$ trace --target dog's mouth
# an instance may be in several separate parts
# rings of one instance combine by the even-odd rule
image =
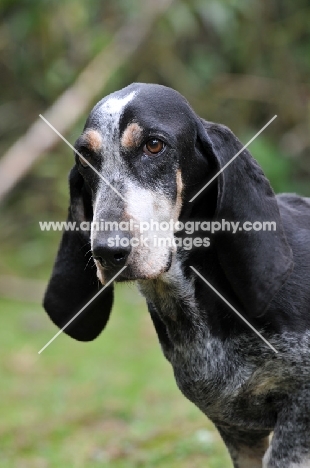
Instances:
[[[155,269],[145,261],[146,268],[140,268],[128,261],[128,263],[121,267],[116,266],[112,266],[101,264],[97,261],[95,262],[97,269],[97,275],[101,283],[105,284],[109,281],[116,276],[115,281],[118,282],[127,282],[141,280],[151,280],[157,278],[164,273],[168,272],[171,267],[173,258],[173,253],[171,250],[168,255],[168,259],[165,265],[158,269],[158,267]],[[118,276],[118,274],[122,269],[122,271]]]

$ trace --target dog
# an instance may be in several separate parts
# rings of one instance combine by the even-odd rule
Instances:
[[[70,202],[68,221],[76,223],[77,230],[64,231],[43,304],[52,321],[72,337],[80,341],[94,340],[106,326],[113,303],[113,281],[135,281],[146,300],[164,355],[172,365],[176,382],[182,393],[213,421],[229,451],[235,468],[310,468],[310,199],[293,194],[275,195],[261,168],[232,132],[225,126],[203,120],[193,110],[185,98],[176,91],[161,85],[135,83],[102,99],[91,111],[81,135],[75,144],[75,164],[69,176]],[[212,232],[201,231],[202,223],[240,223],[234,233],[226,228]],[[177,227],[190,221],[200,228],[198,241],[195,233],[187,234]],[[276,224],[276,230],[246,229],[241,226],[260,226],[266,222]],[[139,240],[139,226],[147,224],[146,239]],[[108,223],[110,228],[101,230],[95,227],[101,222]],[[98,281],[105,286],[98,295]],[[184,247],[189,238],[194,248]],[[88,222],[90,229],[79,229]],[[159,236],[166,241],[157,244]]]

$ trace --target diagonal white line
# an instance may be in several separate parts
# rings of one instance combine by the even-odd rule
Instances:
[[[108,281],[98,293],[77,312],[73,318],[60,330],[56,333],[54,337],[37,353],[40,354],[59,336],[73,321],[74,321],[89,304],[93,302],[93,300],[97,297],[115,280],[127,266],[126,264],[112,279]]]
[[[277,117],[277,115],[276,115],[271,119],[264,125],[260,131],[256,133],[248,143],[235,155],[232,158],[228,163],[224,165],[222,169],[209,180],[206,185],[197,192],[189,201],[190,202],[191,202],[215,180],[238,156],[266,129]]]
[[[229,302],[211,285],[193,266],[189,266],[209,287],[227,304],[247,325],[262,339],[275,353],[279,353],[278,352],[269,342],[269,341],[264,338],[256,329],[256,328],[251,325]]]
[[[91,167],[96,174],[114,191],[117,195],[125,201],[125,198],[119,193],[117,189],[115,189],[93,165],[91,165],[87,159],[73,147],[69,141],[59,132],[57,130],[49,121],[40,114],[39,113],[39,117],[57,134],[77,155]]]

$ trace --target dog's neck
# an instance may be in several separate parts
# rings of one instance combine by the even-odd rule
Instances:
[[[189,342],[202,338],[200,330],[204,330],[204,339],[213,336],[223,340],[232,334],[244,329],[244,325],[232,314],[227,313],[227,307],[219,297],[206,285],[197,276],[189,266],[193,265],[208,281],[212,275],[212,283],[215,288],[219,284],[224,284],[226,290],[230,292],[230,297],[234,297],[229,284],[222,270],[219,265],[215,249],[209,248],[207,252],[189,252],[179,251],[174,257],[170,269],[156,279],[138,281],[139,290],[146,299],[148,305],[166,326],[168,333],[174,344],[183,341],[185,336]],[[197,288],[198,283],[202,283],[200,288]]]
[[[195,280],[194,275],[186,276],[184,269],[184,256],[180,255],[174,257],[169,272],[163,273],[158,279],[138,281],[138,286],[141,293],[146,298],[147,302],[153,306],[160,317],[167,327],[171,335],[178,341],[178,335],[184,339],[184,327],[187,331],[188,335],[192,338],[198,333],[201,323],[201,318],[195,294]]]

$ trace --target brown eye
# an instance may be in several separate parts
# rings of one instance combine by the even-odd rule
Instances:
[[[165,145],[164,142],[156,138],[151,138],[153,139],[148,140],[146,144],[144,145],[143,150],[145,154],[150,155],[155,155],[162,151]]]

